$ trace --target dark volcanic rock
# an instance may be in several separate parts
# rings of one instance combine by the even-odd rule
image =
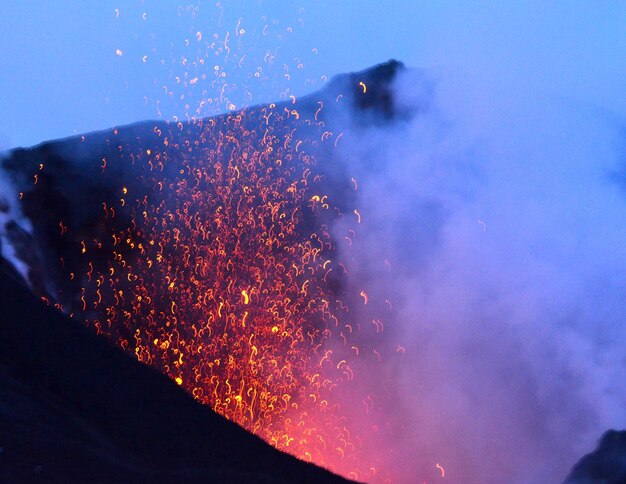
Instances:
[[[591,453],[584,456],[573,468],[570,474],[566,480],[566,484],[594,484],[598,483],[607,484],[622,484],[626,483],[626,431],[618,431],[610,430],[603,435],[600,441],[598,448]]]
[[[106,340],[37,300],[4,260],[0,269],[0,482],[338,482],[345,482],[342,478],[280,452],[195,401],[170,380],[156,371],[133,360]]]

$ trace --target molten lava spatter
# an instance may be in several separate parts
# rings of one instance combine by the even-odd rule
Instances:
[[[390,114],[389,94],[380,93],[399,65],[389,64],[379,69],[391,69],[387,78],[377,71],[371,79],[334,82],[328,91],[301,101],[294,100],[185,123],[156,123],[149,130],[130,127],[66,141],[65,154],[50,144],[37,149],[42,165],[34,167],[29,188],[23,192],[24,213],[34,221],[36,237],[54,237],[55,260],[46,261],[60,270],[58,279],[47,282],[48,296],[57,306],[116,341],[118,345],[144,363],[159,368],[200,401],[279,448],[358,480],[380,478],[378,464],[360,455],[363,425],[356,431],[342,401],[356,405],[376,429],[385,424],[376,413],[377,398],[355,385],[362,362],[381,359],[381,350],[370,336],[382,333],[389,302],[364,288],[359,294],[346,293],[347,262],[339,259],[337,243],[350,245],[363,215],[353,204],[358,179],[335,164],[343,131],[325,112],[376,108],[376,99],[383,99],[382,112]],[[60,172],[74,169],[88,186],[102,186],[101,191],[88,189],[82,216],[65,207],[43,217],[35,208],[40,201],[64,197]],[[332,225],[339,218],[351,227],[345,241],[334,241]],[[67,152],[83,160],[68,169]],[[15,154],[14,170],[28,154]]]

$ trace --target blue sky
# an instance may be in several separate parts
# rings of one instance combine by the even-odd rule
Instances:
[[[343,1],[332,0],[210,2],[130,0],[88,2],[76,0],[24,0],[0,3],[0,47],[3,53],[0,80],[0,148],[27,146],[50,139],[157,117],[155,99],[163,98],[161,88],[181,67],[157,64],[161,58],[171,62],[195,29],[204,33],[234,31],[240,18],[249,42],[240,48],[250,50],[244,69],[252,73],[254,64],[262,61],[248,47],[254,44],[259,52],[278,49],[279,55],[273,70],[265,67],[267,82],[249,87],[257,103],[276,98],[284,85],[273,81],[282,75],[278,64],[303,62],[302,77],[289,81],[290,94],[299,95],[322,85],[321,76],[362,69],[393,57],[411,66],[427,68],[439,73],[452,71],[468,78],[468,87],[489,96],[514,96],[516,90],[550,92],[582,101],[617,114],[624,113],[626,102],[626,4],[622,2],[533,2]],[[182,114],[181,103],[160,99],[163,116]],[[179,7],[200,6],[194,18],[188,12],[178,16]],[[261,36],[262,27],[274,20],[272,36]],[[150,54],[148,62],[141,62],[144,54]]]

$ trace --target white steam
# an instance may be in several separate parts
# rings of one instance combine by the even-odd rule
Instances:
[[[434,101],[409,124],[386,130],[354,128],[346,137],[346,161],[360,178],[357,205],[362,217],[353,246],[346,254],[372,282],[370,297],[389,298],[395,306],[390,332],[406,351],[399,369],[391,374],[398,401],[395,419],[404,422],[406,433],[380,445],[397,448],[401,458],[389,463],[396,481],[410,483],[423,476],[439,477],[438,463],[445,468],[448,482],[479,483],[519,483],[560,482],[574,463],[593,447],[604,430],[626,427],[626,194],[614,176],[620,169],[619,127],[601,113],[565,100],[518,92],[509,100],[487,96],[460,77],[447,72],[435,88]],[[406,74],[396,85],[398,100],[411,100],[424,95],[419,81]],[[338,238],[342,238],[346,227],[336,227]]]

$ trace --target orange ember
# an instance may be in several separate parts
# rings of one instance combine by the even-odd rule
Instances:
[[[382,332],[383,324],[379,314],[372,316],[372,295],[345,293],[348,262],[341,261],[330,227],[338,217],[349,223],[350,245],[362,216],[353,206],[345,206],[356,189],[356,179],[347,177],[343,207],[334,205],[319,164],[325,153],[335,150],[336,135],[329,131],[315,107],[295,110],[290,100],[283,104],[241,111],[215,118],[155,125],[149,140],[125,139],[123,130],[111,132],[106,142],[116,156],[99,157],[95,166],[103,178],[121,161],[131,166],[133,176],[117,186],[116,203],[103,203],[96,238],[83,237],[76,246],[78,265],[64,271],[68,281],[82,285],[76,303],[65,307],[142,362],[159,369],[201,402],[280,449],[355,479],[381,479],[374,463],[361,455],[363,425],[355,426],[341,406],[346,394],[351,404],[373,415],[373,395],[356,391],[359,371],[367,361],[380,361],[380,354],[364,336]],[[56,225],[62,239],[76,236],[67,220]],[[356,318],[368,313],[369,323],[360,324]],[[103,251],[110,249],[112,254],[102,263]],[[350,305],[360,307],[350,315]]]

